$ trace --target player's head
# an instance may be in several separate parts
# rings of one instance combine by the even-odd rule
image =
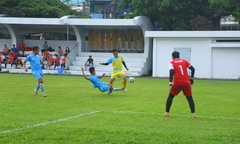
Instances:
[[[118,50],[117,49],[113,49],[113,52],[112,50],[114,57],[116,57],[117,59],[118,55]]]
[[[91,74],[91,75],[95,75],[95,68],[93,67],[91,67],[90,66],[89,71]]]
[[[173,59],[180,58],[180,53],[178,51],[174,51],[172,54],[172,57]]]
[[[32,50],[35,55],[39,54],[39,47],[38,46],[34,46],[32,49]]]

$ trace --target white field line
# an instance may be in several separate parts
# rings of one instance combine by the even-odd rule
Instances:
[[[160,115],[160,116],[163,114],[157,113],[152,113],[138,112],[124,111],[103,111],[101,112],[106,112],[119,113],[123,113],[136,114],[151,115]],[[196,117],[203,118],[207,118],[216,119],[220,119],[235,120],[240,120],[240,118],[225,117],[210,116],[198,116]],[[191,117],[190,115],[186,115],[174,114],[170,114],[171,117],[171,115],[176,116]]]
[[[74,116],[69,117],[61,119],[51,121],[37,124],[24,127],[20,128],[12,129],[13,130],[8,130],[0,132],[1,133],[9,133],[22,130],[35,127],[44,126],[50,124],[59,122],[64,121],[75,118],[82,117],[82,116],[98,113],[103,111],[93,111],[91,112],[85,113]]]
[[[151,113],[139,112],[123,111],[108,111],[102,110],[100,111],[93,111],[88,113],[80,114],[78,115],[65,118],[56,120],[43,123],[41,123],[33,125],[20,128],[12,129],[13,130],[8,130],[0,132],[1,133],[9,133],[22,130],[30,128],[42,126],[50,124],[59,122],[64,121],[71,119],[76,118],[87,115],[103,112],[114,113],[118,113],[135,114],[152,115],[161,115],[159,116],[163,115],[159,113]],[[197,116],[200,118],[204,118],[219,119],[236,120],[240,120],[240,118],[225,117],[209,116]],[[187,117],[190,117],[190,115],[185,115],[173,114],[169,114],[171,115]]]

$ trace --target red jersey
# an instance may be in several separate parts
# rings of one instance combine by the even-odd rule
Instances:
[[[50,58],[47,60],[51,63],[55,62],[54,61],[54,58]]]
[[[62,58],[62,64],[65,64],[66,62],[66,58]]]
[[[20,43],[19,45],[19,49],[25,49],[25,44],[24,43]]]
[[[188,73],[187,68],[191,66],[191,65],[188,61],[181,59],[175,59],[171,62],[170,63],[169,68],[170,70],[174,70],[174,82],[190,82],[189,76]]]
[[[49,53],[44,53],[44,55],[47,59],[50,54],[51,53]]]
[[[56,58],[55,61],[56,63],[60,63],[60,58]]]
[[[14,59],[14,57],[10,56],[12,57],[8,57],[9,62],[11,62],[12,63]]]
[[[2,55],[0,55],[0,63],[2,63]]]

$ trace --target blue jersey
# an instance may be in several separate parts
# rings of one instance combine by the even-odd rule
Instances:
[[[29,55],[28,58],[27,56],[25,60],[30,62],[31,68],[33,73],[34,72],[42,72],[41,63],[41,59],[39,55],[37,55],[31,54],[33,55]]]
[[[89,78],[92,83],[93,83],[94,87],[95,88],[100,87],[102,84],[102,82],[100,82],[98,77],[100,76],[97,75],[92,75],[94,76],[90,76]]]

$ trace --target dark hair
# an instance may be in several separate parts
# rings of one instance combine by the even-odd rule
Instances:
[[[113,52],[118,52],[118,50],[117,49],[113,49],[112,52],[115,53]]]
[[[92,74],[95,70],[95,68],[94,67],[90,67],[89,70],[90,73]]]
[[[39,48],[38,46],[34,46],[32,49],[33,52],[40,49]]]
[[[175,58],[180,58],[180,53],[178,51],[174,51],[172,54],[172,57]]]

